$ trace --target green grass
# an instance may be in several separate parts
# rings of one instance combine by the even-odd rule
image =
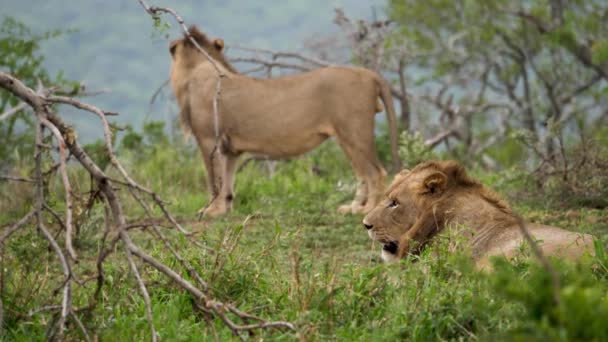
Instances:
[[[125,154],[120,155],[134,178],[159,193],[169,204],[170,209],[198,241],[219,252],[215,255],[191,245],[184,237],[171,230],[165,231],[182,255],[197,268],[209,283],[213,297],[235,304],[241,309],[271,320],[287,320],[297,325],[297,333],[263,331],[255,333],[254,340],[359,340],[364,341],[407,340],[504,340],[521,339],[602,340],[607,328],[597,322],[607,315],[608,258],[600,256],[577,265],[558,265],[562,280],[562,303],[558,308],[543,300],[551,290],[545,273],[533,264],[498,265],[495,273],[488,275],[475,272],[466,254],[451,252],[440,246],[427,250],[414,262],[386,265],[379,262],[379,246],[371,244],[361,223],[362,216],[343,216],[336,213],[337,206],[351,199],[355,183],[346,158],[332,141],[305,157],[279,164],[271,177],[263,163],[250,163],[237,175],[235,211],[222,219],[197,221],[196,212],[207,200],[200,157],[195,149],[160,148],[141,156]],[[5,244],[3,264],[4,340],[42,340],[53,315],[42,312],[28,316],[29,311],[46,304],[59,302],[60,294],[52,292],[60,283],[56,259],[39,233],[30,226],[16,234]],[[105,262],[106,281],[100,301],[94,311],[78,314],[90,331],[104,341],[129,341],[150,339],[143,301],[125,259],[123,246],[118,244],[115,253]],[[209,321],[193,308],[190,296],[179,290],[157,271],[140,264],[143,276],[151,294],[155,323],[162,340],[190,341],[234,339],[230,331],[217,319]],[[531,220],[595,234],[605,241],[608,225],[608,210],[571,208],[566,211],[511,198],[519,212]],[[74,267],[79,274],[94,275],[99,239],[104,228],[103,209],[99,205],[81,219],[80,232],[76,244],[82,260]],[[142,248],[168,265],[179,268],[177,261],[165,247],[145,232],[133,229],[131,236]],[[22,192],[9,203],[3,203],[0,223],[13,222],[32,205],[28,192]],[[86,305],[95,288],[95,280],[75,287],[74,303],[77,308]],[[122,192],[124,203],[131,221],[144,219],[143,211]],[[516,185],[498,184],[497,176],[477,173],[488,185],[494,182],[507,198]],[[73,169],[72,180],[78,192],[88,191],[88,177]],[[49,189],[60,212],[62,191],[58,179],[52,179]],[[83,338],[72,323],[68,327],[71,340]],[[8,198],[12,185],[2,185],[2,194]]]

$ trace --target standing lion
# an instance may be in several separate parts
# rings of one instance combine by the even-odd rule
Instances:
[[[272,79],[257,79],[240,75],[225,59],[223,53],[223,43],[221,39],[210,40],[196,28],[192,27],[189,32],[196,42],[214,59],[224,75],[221,84],[221,95],[217,102],[220,153],[213,153],[216,142],[213,101],[219,76],[214,67],[186,36],[169,44],[172,58],[171,75],[171,85],[181,111],[180,118],[185,131],[194,135],[201,151],[207,171],[209,188],[212,192],[212,199],[208,206],[202,210],[203,214],[214,216],[223,214],[231,210],[234,196],[233,184],[237,159],[244,152],[267,156],[274,159],[288,158],[308,152],[330,137],[336,137],[339,144],[350,160],[359,183],[355,197],[351,204],[340,206],[339,212],[365,213],[375,207],[383,193],[385,172],[376,154],[374,139],[374,118],[376,113],[382,111],[381,98],[387,113],[393,163],[398,167],[396,116],[388,85],[379,75],[367,69],[350,67],[327,67],[304,73]]]

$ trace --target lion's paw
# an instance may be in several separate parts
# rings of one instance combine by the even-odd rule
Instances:
[[[226,207],[224,206],[217,206],[212,204],[212,205],[207,206],[202,208],[197,213],[203,217],[217,217],[226,214],[228,211]]]
[[[368,212],[370,210],[366,210],[367,206],[362,205],[357,203],[353,203],[351,206],[351,212],[354,214],[364,214]]]
[[[352,213],[352,205],[349,204],[345,205],[347,204],[339,206],[337,210],[339,213],[344,215]]]

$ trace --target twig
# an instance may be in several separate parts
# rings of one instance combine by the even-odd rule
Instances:
[[[162,240],[164,245],[169,249],[174,256],[180,263],[189,273],[192,277],[196,279],[203,288],[204,292],[208,290],[208,285],[202,278],[196,270],[184,259],[180,255],[160,230],[156,224],[152,223],[151,226],[156,234]],[[149,218],[152,218],[152,214],[147,206],[143,206],[146,214]],[[140,201],[136,193],[131,190],[132,195]]]
[[[537,258],[541,263],[545,269],[550,275],[552,281],[553,293],[554,301],[556,305],[559,305],[561,301],[560,296],[560,282],[558,274],[553,267],[540,248],[537,243],[532,236],[526,226],[526,224],[522,217],[516,214],[515,216],[517,221],[517,224],[523,236],[530,246],[533,252]]]
[[[20,111],[26,107],[28,105],[24,102],[22,102],[17,105],[18,106],[13,107],[0,115],[0,122],[10,118],[12,116]]]
[[[35,183],[37,181],[27,178],[25,178],[8,175],[0,175],[0,179],[12,181],[23,182],[31,183]]]
[[[173,225],[181,232],[185,234],[189,234],[173,217],[167,210],[162,202],[156,193],[140,185],[131,178],[118,160],[113,152],[112,143],[112,133],[104,111],[92,105],[86,104],[72,98],[61,97],[57,96],[51,96],[46,98],[48,101],[53,102],[70,104],[77,108],[96,114],[100,118],[104,132],[104,136],[108,155],[113,166],[117,168],[122,176],[127,182],[132,187],[151,196],[157,205]]]
[[[104,273],[103,264],[105,260],[110,254],[119,240],[119,237],[114,238],[109,247],[104,249],[103,247],[105,244],[106,240],[112,229],[109,206],[106,202],[104,207],[105,217],[105,228],[104,233],[102,237],[100,251],[96,262],[97,274],[97,280],[96,287],[95,291],[93,295],[93,302],[90,301],[89,308],[93,308],[96,304],[99,299],[101,292],[105,279]],[[106,198],[102,196],[103,200],[106,201]]]
[[[158,87],[151,97],[149,101],[149,105],[152,106],[152,105],[156,100],[156,99],[161,93],[164,87],[165,87],[169,84],[170,80],[168,79],[167,79]]]
[[[62,266],[64,274],[63,294],[63,298],[61,306],[61,312],[60,319],[58,324],[59,328],[59,340],[63,339],[66,321],[68,314],[72,311],[71,306],[71,281],[70,283],[71,273],[70,268],[66,258],[58,244],[50,233],[42,222],[38,222],[38,227],[49,242],[51,246],[54,250],[58,257]]]
[[[86,341],[91,341],[90,335],[88,333],[85,327],[79,318],[76,314],[76,313],[72,311],[71,314],[72,317],[82,332],[85,337]]]
[[[181,27],[182,30],[193,44],[205,57],[212,65],[217,73],[221,77],[225,76],[219,67],[217,62],[205,51],[191,35],[182,17],[178,15],[176,11],[170,8],[165,7],[149,6],[146,2],[142,0],[138,0],[138,1],[147,13],[151,15],[154,18],[158,18],[158,13],[167,13],[173,16]]]
[[[446,139],[452,136],[457,135],[457,130],[455,126],[448,129],[442,131],[437,134],[433,137],[426,139],[424,142],[425,145],[432,149],[438,145]]]
[[[77,259],[77,255],[73,248],[72,239],[73,230],[72,217],[72,210],[73,206],[71,196],[71,187],[68,176],[66,163],[67,159],[66,150],[66,145],[62,135],[57,128],[40,114],[39,115],[39,121],[52,132],[58,142],[59,148],[60,172],[62,176],[62,181],[64,186],[66,207],[66,215],[65,226],[66,230],[65,241],[66,248],[71,258],[76,261]]]
[[[47,306],[43,306],[34,310],[30,310],[27,315],[28,317],[32,317],[37,314],[46,311],[56,311],[61,309],[63,307],[60,305],[45,305]]]
[[[292,69],[306,72],[315,69],[314,67],[307,67],[297,64],[273,61],[268,61],[261,59],[253,57],[240,57],[236,58],[231,58],[230,61],[237,63],[250,63],[263,65],[267,68],[271,68],[275,67],[287,69]]]
[[[12,226],[5,231],[0,235],[0,245],[2,245],[7,238],[15,232],[22,226],[30,220],[35,213],[35,210],[32,210],[29,212],[17,222]]]
[[[325,67],[334,65],[334,63],[316,58],[292,52],[277,51],[266,49],[255,48],[239,45],[230,45],[229,48],[234,49],[250,52],[256,53],[256,54],[260,53],[267,54],[271,55],[271,59],[285,58],[298,59],[304,62],[312,64],[318,67]]]
[[[158,336],[155,329],[152,311],[151,306],[151,302],[148,291],[143,281],[135,264],[131,255],[131,251],[127,247],[125,252],[126,252],[127,257],[131,270],[135,277],[139,286],[142,296],[144,300],[146,310],[146,314],[150,327],[152,338],[154,342],[158,341]]]

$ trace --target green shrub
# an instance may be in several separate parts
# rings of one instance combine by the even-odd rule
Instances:
[[[411,168],[422,162],[432,159],[436,159],[437,157],[433,150],[426,145],[422,136],[419,132],[412,133],[408,131],[403,131],[400,137],[399,152],[400,157],[403,162],[405,167]]]
[[[537,263],[526,265],[523,270],[503,260],[495,262],[495,272],[490,277],[494,287],[507,300],[523,304],[525,314],[516,323],[513,328],[508,330],[505,334],[519,340],[556,340],[579,341],[604,341],[608,339],[608,327],[605,323],[605,318],[608,314],[608,284],[606,280],[605,258],[601,244],[597,244],[596,250],[601,250],[602,258],[595,260],[597,266],[593,267],[588,263],[575,265],[564,263],[556,264],[559,277],[558,302],[556,303],[554,292],[554,285],[550,274]],[[601,273],[593,272],[594,268],[599,267],[598,263],[603,263]]]

